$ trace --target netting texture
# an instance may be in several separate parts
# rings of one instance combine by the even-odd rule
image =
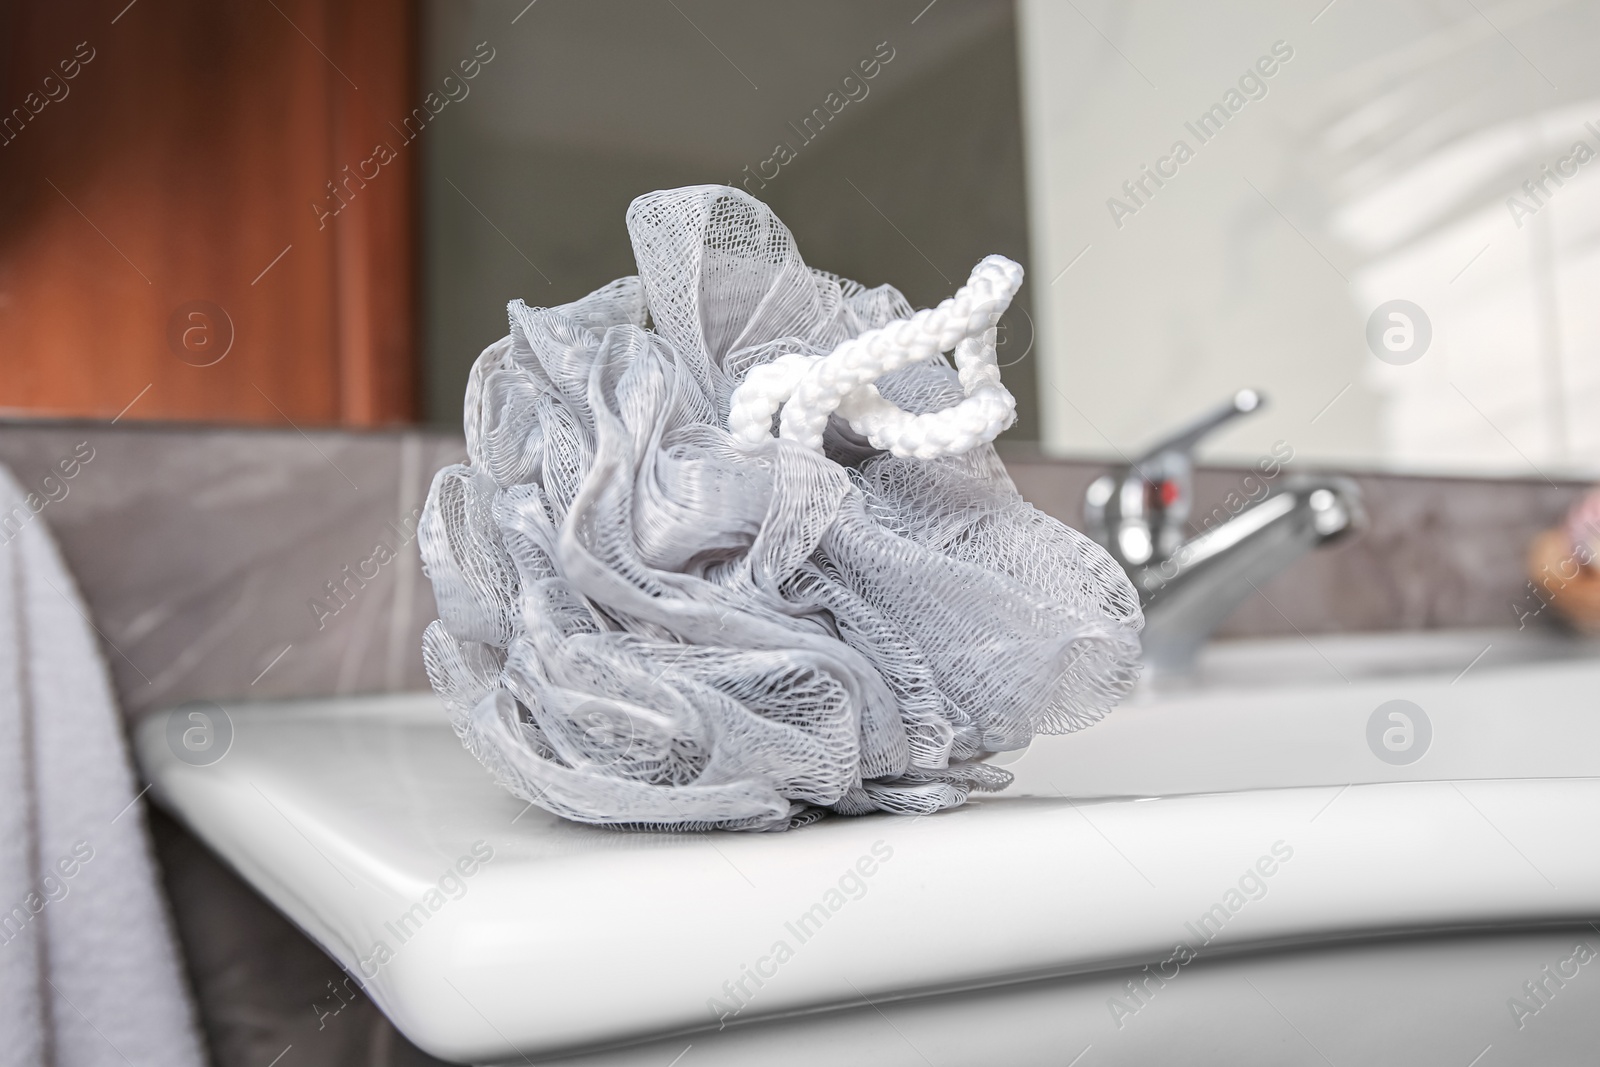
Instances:
[[[790,233],[765,205],[734,188],[706,186],[648,193],[631,204],[626,221],[639,271],[563,307],[509,305],[510,333],[476,359],[464,403],[468,461],[437,472],[424,510],[419,541],[441,614],[424,635],[426,669],[465,744],[512,793],[571,820],[632,828],[784,830],[825,813],[931,813],[1011,781],[987,756],[1096,722],[1135,682],[1142,616],[1131,584],[1102,548],[1023,501],[988,443],[939,459],[901,458],[873,447],[834,415],[818,451],[774,436],[752,446],[727,432],[730,398],[750,369],[792,353],[823,357],[847,340],[913,315],[893,287],[870,288],[805,266]],[[898,368],[875,383],[883,397],[910,413],[940,411],[964,397],[955,369],[938,358]]]

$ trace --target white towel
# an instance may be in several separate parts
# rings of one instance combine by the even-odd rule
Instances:
[[[150,849],[116,704],[88,615],[45,525],[11,475],[0,466],[0,1067],[200,1067],[205,1059]]]

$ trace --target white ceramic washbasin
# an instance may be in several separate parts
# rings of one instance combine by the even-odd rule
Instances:
[[[175,743],[191,709],[145,720],[136,747],[157,798],[347,969],[410,1040],[436,1056],[464,1063],[680,1064],[854,1062],[943,1063],[1093,1063],[1410,1062],[1452,1040],[1484,1062],[1562,1062],[1563,1048],[1594,1048],[1593,1012],[1573,1013],[1600,995],[1600,967],[1569,963],[1594,988],[1508,1008],[1544,962],[1561,968],[1600,911],[1600,720],[1600,660],[1488,655],[1452,683],[1481,634],[1409,639],[1420,673],[1392,674],[1394,640],[1317,641],[1332,680],[1308,680],[1299,643],[1258,642],[1237,653],[1257,669],[1234,674],[1222,649],[1208,681],[1181,693],[1146,692],[1090,730],[1041,742],[1013,764],[1014,789],[934,817],[834,818],[789,834],[627,834],[565,823],[504,793],[459,745],[432,694],[225,707],[234,735],[225,756],[204,767],[178,758]],[[1366,740],[1370,713],[1390,699],[1412,700],[1433,724],[1427,753],[1406,766],[1380,760]],[[1426,993],[1378,995],[1405,976],[1433,976]],[[1129,972],[1151,962],[1165,981]],[[1174,959],[1181,941],[1199,960]]]

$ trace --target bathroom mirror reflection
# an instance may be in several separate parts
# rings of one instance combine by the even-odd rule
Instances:
[[[503,331],[504,300],[563,301],[632,269],[620,214],[638,189],[707,180],[743,184],[786,219],[813,266],[901,287],[918,307],[947,297],[979,254],[1001,251],[1029,265],[1029,281],[1006,323],[1007,381],[1020,397],[1019,422],[1003,441],[1053,454],[1121,459],[1245,385],[1261,389],[1268,403],[1202,445],[1202,459],[1247,462],[1288,449],[1302,463],[1400,471],[1555,478],[1600,470],[1600,422],[1584,416],[1600,398],[1600,322],[1587,299],[1600,194],[1587,165],[1600,150],[1600,87],[1585,54],[1600,12],[1581,2],[1194,5],[1171,0],[1135,4],[1023,2],[665,8],[540,4],[518,23],[539,19],[430,143],[426,180],[427,417],[450,423],[470,359]],[[434,2],[424,36],[430,85],[521,4]]]
[[[302,2],[274,10],[221,9],[201,18],[136,18],[119,4],[98,21],[46,7],[8,13],[0,227],[0,340],[12,368],[0,384],[0,411],[9,415],[298,426],[426,424],[457,431],[467,370],[482,348],[505,333],[508,300],[561,304],[636,269],[622,214],[640,192],[704,182],[742,185],[790,225],[809,264],[870,284],[893,283],[919,308],[949,297],[981,255],[999,252],[1026,265],[1029,275],[1001,327],[1001,363],[1019,404],[1009,452],[1120,461],[1246,386],[1267,402],[1201,445],[1201,461],[1247,463],[1288,450],[1302,465],[1553,480],[1600,470],[1600,423],[1586,415],[1600,397],[1599,323],[1584,289],[1596,270],[1600,85],[1588,54],[1600,8],[1574,0],[1186,4],[1178,0],[900,0],[749,5],[726,0],[641,4],[617,0],[419,0],[414,4]]]
[[[1256,457],[1280,439],[1317,464],[1532,477],[1593,472],[1599,466],[1600,320],[1586,294],[1595,276],[1600,190],[1588,166],[1600,151],[1600,111],[1594,67],[1584,57],[1600,16],[1594,4],[1560,2],[1194,5],[1170,2],[1073,6],[1026,0],[1020,9],[1035,278],[1046,277],[1048,297],[1039,299],[1041,439],[1050,449],[1100,453],[1135,446],[1151,424],[1166,424],[1243,384],[1262,388],[1274,403],[1217,439],[1212,455]]]

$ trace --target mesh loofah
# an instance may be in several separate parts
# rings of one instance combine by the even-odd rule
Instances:
[[[1022,501],[988,442],[1012,417],[993,362],[994,323],[1022,277],[1016,264],[991,256],[952,300],[916,315],[894,288],[866,288],[805,266],[787,230],[765,206],[737,189],[703,185],[639,197],[626,214],[639,272],[560,308],[509,307],[511,333],[477,358],[464,402],[469,462],[437,473],[423,514],[419,541],[441,614],[424,635],[426,668],[465,743],[511,792],[568,819],[623,827],[782,830],[832,812],[932,813],[1011,780],[985,757],[1096,722],[1136,680],[1141,612],[1130,582],[1101,548]],[[938,356],[955,347],[959,373]]]

